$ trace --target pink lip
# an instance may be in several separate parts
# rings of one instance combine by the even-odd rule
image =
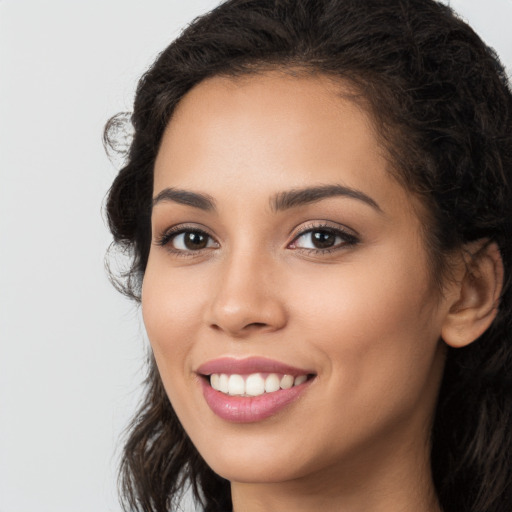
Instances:
[[[307,390],[313,379],[309,379],[301,385],[254,397],[231,396],[215,390],[211,387],[207,378],[200,378],[204,398],[207,404],[216,415],[227,421],[238,423],[248,423],[261,421],[274,415],[296,400]],[[309,374],[314,372],[289,366],[269,359],[255,357],[239,360],[232,358],[222,358],[207,362],[198,368],[197,373],[204,377],[216,373],[238,374],[245,375],[253,373],[271,373],[286,374],[295,376]]]
[[[196,373],[203,375],[210,375],[214,373],[239,374],[244,375],[254,373],[276,373],[297,376],[315,373],[307,369],[302,369],[290,366],[277,361],[260,357],[253,357],[242,359],[238,359],[230,357],[224,357],[207,362],[203,364],[197,369]]]

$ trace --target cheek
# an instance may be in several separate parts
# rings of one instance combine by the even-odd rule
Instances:
[[[196,330],[201,317],[201,303],[203,295],[200,290],[193,290],[198,285],[180,278],[180,272],[169,272],[164,265],[159,264],[150,256],[142,288],[142,311],[145,328],[157,362],[163,376],[167,377],[176,373],[165,371],[163,366],[175,369],[178,365],[184,370],[185,357],[194,342],[193,334]]]
[[[417,259],[408,257],[401,258],[396,254],[381,254],[368,264],[362,259],[355,260],[348,265],[324,276],[320,274],[306,276],[296,285],[308,292],[299,294],[303,300],[292,302],[297,310],[294,316],[300,319],[299,332],[306,333],[313,344],[322,352],[333,381],[341,389],[353,392],[353,396],[365,396],[379,404],[378,400],[392,390],[400,400],[419,394],[427,382],[437,348],[441,327],[440,316],[437,312],[437,297],[429,282],[420,254]],[[404,251],[407,256],[412,251]]]
[[[381,251],[375,256],[356,258],[338,267],[320,268],[312,270],[296,272],[287,279],[295,284],[288,294],[288,300],[303,311],[297,317],[317,324],[322,330],[332,328],[338,331],[338,335],[342,337],[346,334],[356,342],[364,343],[368,331],[374,330],[384,337],[388,331],[414,329],[434,316],[436,297],[427,277],[424,265],[414,263],[415,256],[400,258],[400,254],[388,254]]]

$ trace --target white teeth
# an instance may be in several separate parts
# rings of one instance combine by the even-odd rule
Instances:
[[[294,381],[294,386],[297,386],[303,383],[307,380],[307,376],[306,375],[302,375],[297,377],[296,377]]]
[[[280,379],[278,375],[276,374],[270,374],[265,380],[265,392],[269,393],[272,392],[276,391],[280,389]]]
[[[257,396],[262,395],[265,391],[265,381],[260,374],[250,374],[245,382],[245,393],[250,396]]]
[[[281,389],[289,389],[294,386],[298,386],[307,380],[307,375],[302,375],[295,377],[288,375],[268,374],[265,379],[260,373],[256,373],[244,376],[237,374],[212,374],[210,377],[210,383],[213,389],[234,396],[259,396],[265,393],[269,393],[277,391]]]
[[[233,374],[229,376],[228,387],[228,393],[231,395],[243,395],[245,392],[245,386],[243,377],[241,375]]]
[[[288,389],[292,387],[294,383],[294,377],[290,375],[284,375],[281,380],[280,383],[280,387],[283,389]]]
[[[219,390],[220,388],[219,384],[220,376],[219,374],[212,374],[211,376],[210,383],[212,387],[216,390]]]
[[[228,375],[224,374],[221,374],[219,380],[219,386],[218,391],[220,391],[227,394],[228,392]]]

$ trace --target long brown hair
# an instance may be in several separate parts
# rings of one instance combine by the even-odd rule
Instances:
[[[112,278],[123,292],[138,301],[149,250],[153,166],[164,130],[181,98],[194,86],[211,75],[244,75],[267,69],[299,69],[306,73],[321,73],[351,82],[364,100],[377,125],[396,174],[406,188],[420,197],[430,214],[425,233],[429,243],[433,276],[442,276],[446,252],[483,237],[498,243],[505,268],[505,282],[498,316],[489,330],[465,349],[449,349],[432,435],[432,470],[438,497],[444,512],[503,512],[512,509],[512,314],[510,277],[512,272],[512,96],[505,72],[494,52],[446,6],[431,0],[230,0],[193,22],[159,57],[139,82],[131,122],[135,131],[125,163],[108,193],[107,214],[115,244],[131,254],[131,268],[120,279]],[[145,401],[132,422],[121,467],[122,494],[127,511],[162,512],[171,510],[188,483],[206,511],[231,510],[229,483],[215,474],[205,463],[182,428],[166,396],[153,360],[150,361]],[[112,145],[123,125],[121,116],[111,120],[105,130],[105,142]]]

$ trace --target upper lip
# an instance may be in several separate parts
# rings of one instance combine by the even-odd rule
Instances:
[[[233,357],[223,357],[208,361],[201,365],[196,371],[200,375],[222,374],[236,374],[271,373],[285,374],[295,376],[313,374],[312,371],[291,366],[278,361],[261,357],[251,357],[242,359],[238,359]]]

